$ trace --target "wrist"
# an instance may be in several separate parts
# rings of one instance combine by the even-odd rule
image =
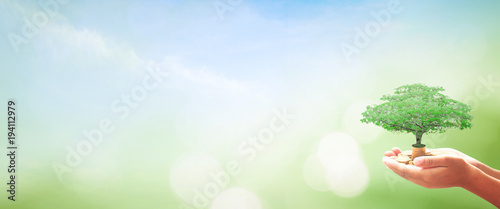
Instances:
[[[474,190],[475,186],[477,186],[477,182],[481,177],[481,176],[486,174],[483,172],[478,168],[474,166],[470,165],[466,171],[461,185],[458,186],[470,191],[473,190]]]
[[[469,163],[474,166],[480,170],[482,170],[484,173],[488,168],[489,167],[479,161],[473,158],[470,158],[470,160],[468,160]]]
[[[486,200],[500,209],[500,198],[497,196],[500,192],[500,180],[497,179],[489,175],[478,168],[474,168],[467,173],[468,178],[463,180],[464,181],[461,187],[478,196]]]
[[[496,179],[500,179],[500,171],[497,170],[492,168],[485,164],[479,161],[475,160],[474,160],[470,163],[474,166],[486,174]]]

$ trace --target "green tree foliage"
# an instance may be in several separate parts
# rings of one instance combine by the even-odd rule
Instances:
[[[411,85],[406,85],[396,88],[394,95],[385,95],[380,99],[386,102],[381,104],[367,106],[367,110],[361,114],[365,117],[360,122],[367,123],[372,123],[385,129],[392,132],[413,133],[416,137],[416,142],[415,146],[423,146],[421,143],[422,136],[427,133],[442,133],[451,128],[458,128],[461,130],[471,127],[472,116],[468,113],[472,110],[470,106],[454,100],[440,93],[445,88],[439,87],[431,87],[421,84],[413,84]]]

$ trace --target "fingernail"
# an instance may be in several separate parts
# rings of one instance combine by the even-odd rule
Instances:
[[[418,158],[418,157],[414,159],[414,165],[417,166],[422,166],[423,165],[424,159],[420,158]]]

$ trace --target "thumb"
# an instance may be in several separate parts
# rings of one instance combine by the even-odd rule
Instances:
[[[438,156],[426,156],[418,157],[414,159],[414,165],[420,167],[426,168],[427,167],[445,167],[450,166],[453,162],[455,160],[461,157],[450,155],[442,155]]]

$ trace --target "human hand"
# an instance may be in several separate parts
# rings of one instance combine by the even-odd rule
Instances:
[[[483,164],[479,161],[461,152],[451,148],[439,148],[437,149],[427,149],[427,151],[436,152],[448,153],[452,153],[463,158],[467,162],[481,170],[484,170],[484,164]],[[393,147],[391,151],[387,151],[383,154],[387,157],[394,159],[402,152],[400,148],[396,147]]]
[[[459,151],[451,148],[439,148],[437,149],[429,149],[429,151],[437,151],[442,152],[446,154],[447,153],[452,153],[456,154],[456,155],[461,157],[469,163],[474,166],[480,169],[480,164],[482,164],[481,162]]]
[[[400,148],[396,147],[395,147],[390,151],[386,151],[384,154],[385,156],[389,158],[394,159],[402,152]]]
[[[427,188],[436,188],[461,187],[469,191],[490,202],[498,208],[500,208],[500,199],[498,195],[500,192],[500,171],[494,169],[473,158],[466,155],[456,150],[448,148],[436,149],[431,151],[441,151],[444,153],[453,153],[452,155],[448,154],[433,156],[425,156],[414,158],[414,165],[407,165],[399,163],[394,159],[402,152],[399,148],[395,147],[390,151],[385,152],[383,161],[386,166],[397,174],[414,183]]]
[[[414,162],[415,166],[410,165],[406,165],[399,163],[393,159],[402,151],[398,148],[394,148],[392,152],[386,152],[383,161],[386,166],[394,172],[404,178],[414,183],[427,188],[437,188],[460,187],[464,187],[470,179],[471,174],[478,169],[469,163],[461,156],[448,155],[432,156],[424,156],[415,158]]]
[[[461,152],[454,149],[448,148],[441,148],[437,149],[433,149],[429,151],[439,151],[445,153],[451,153],[456,154],[456,155],[461,157],[467,162],[483,172],[495,178],[500,180],[500,171],[497,170],[492,168],[481,162]]]

